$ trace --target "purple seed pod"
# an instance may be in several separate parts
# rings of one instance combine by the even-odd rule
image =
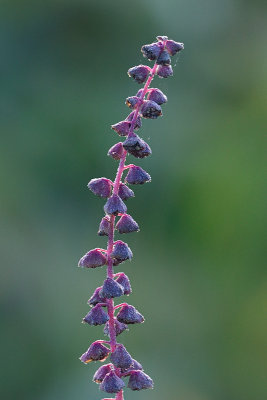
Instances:
[[[117,393],[126,386],[125,385],[123,381],[123,380],[116,375],[115,371],[111,371],[111,372],[107,374],[100,385],[100,390],[101,390],[108,393]]]
[[[108,315],[103,309],[101,305],[102,304],[97,304],[97,305],[93,307],[91,311],[83,318],[83,322],[90,324],[88,325],[92,325],[96,326],[99,325],[103,325],[109,320],[109,316]]]
[[[119,322],[115,317],[114,321],[115,325],[115,331],[117,337],[119,335],[126,330],[128,330],[128,326],[126,324]],[[110,336],[109,333],[109,325],[108,321],[105,325],[105,326],[103,331],[106,336]]]
[[[139,166],[131,166],[126,176],[125,181],[130,184],[143,184],[146,182],[150,182],[151,180],[151,178],[149,174]]]
[[[139,227],[135,220],[128,214],[124,214],[117,223],[115,228],[119,231],[120,234],[126,233],[137,232],[139,231]]]
[[[167,102],[167,96],[160,90],[156,88],[153,88],[152,90],[151,88],[147,96],[147,99],[155,102],[160,105],[161,105]]]
[[[110,227],[110,222],[108,217],[107,216],[103,218],[102,219],[99,226],[98,235],[101,236],[108,236]]]
[[[158,58],[157,59],[157,64],[160,65],[164,66],[172,64],[171,63],[171,59],[169,53],[165,50],[163,50],[160,54]]]
[[[106,178],[96,178],[98,179],[93,179],[88,183],[88,187],[95,195],[106,198],[110,196],[111,195],[112,187],[112,181]]]
[[[167,40],[166,43],[166,49],[169,53],[172,57],[173,56],[178,52],[184,49],[184,44],[179,42],[176,42],[172,40]]]
[[[92,306],[94,306],[98,304],[99,303],[105,303],[106,301],[106,299],[101,296],[100,292],[102,288],[103,287],[98,287],[94,292],[92,296],[90,298],[87,303]]]
[[[122,183],[121,183],[119,187],[118,195],[119,195],[121,199],[125,201],[130,198],[133,197],[134,197],[134,192],[126,185]]]
[[[100,267],[106,264],[107,260],[106,255],[105,255],[98,249],[93,249],[84,255],[79,261],[78,266],[80,267],[93,268]]]
[[[117,281],[112,279],[113,278],[107,278],[104,282],[100,293],[102,297],[110,299],[111,298],[119,297],[123,295],[124,293],[124,289]]]
[[[91,345],[88,349],[80,358],[81,361],[86,364],[91,362],[92,361],[103,361],[109,356],[110,352],[110,351],[107,347],[102,344],[98,342],[95,342],[91,344]]]
[[[112,157],[112,158],[116,160],[120,160],[123,156],[124,154],[124,149],[121,141],[110,148],[107,154],[107,155]]]
[[[132,77],[136,82],[140,84],[144,82],[147,78],[151,71],[150,67],[143,65],[137,65],[139,66],[135,66],[129,69],[128,72],[129,77]]]
[[[124,369],[122,370],[123,376],[129,376],[133,370],[143,370],[143,368],[141,364],[137,361],[133,359],[133,364],[130,368],[126,369]]]
[[[168,78],[168,77],[173,75],[173,73],[172,66],[170,65],[165,66],[159,65],[157,69],[157,75],[161,78]]]
[[[117,277],[117,282],[123,287],[124,291],[124,295],[130,295],[132,292],[130,281],[127,275],[123,273],[120,273],[118,279]]]
[[[102,366],[101,366],[95,373],[93,377],[93,381],[97,383],[101,383],[107,374],[111,372],[112,370],[112,364],[107,364]]]
[[[136,120],[135,123],[134,129],[137,130],[141,128],[142,124],[142,120],[140,116],[141,115],[138,115]],[[126,121],[132,121],[133,118],[135,114],[135,111],[132,112],[127,116]]]
[[[126,102],[125,103],[129,108],[134,109],[135,109],[137,105],[138,105],[140,100],[139,97],[135,96],[131,96],[131,97],[126,98]]]
[[[157,59],[162,49],[159,43],[150,43],[152,44],[143,45],[141,49],[141,53],[142,52],[144,57],[149,58],[147,59],[151,61]]]
[[[162,115],[162,110],[160,106],[160,105],[155,102],[150,100],[145,100],[141,109],[141,113],[143,117],[144,118],[151,119],[155,119]]]
[[[128,259],[132,260],[131,259],[133,256],[132,252],[128,245],[124,242],[120,240],[114,242],[113,250],[111,254],[111,257],[115,259],[120,261],[124,261]]]
[[[144,389],[152,389],[154,384],[153,385],[153,380],[146,374],[142,371],[136,370],[138,371],[132,371],[128,382],[128,388],[129,388],[135,391],[138,390],[138,391]]]
[[[130,368],[133,364],[133,360],[129,353],[128,353],[126,349],[122,344],[118,344],[116,347],[115,351],[111,354],[110,359],[110,360],[114,365],[115,367],[125,369]]]
[[[127,207],[119,196],[115,194],[113,194],[107,201],[104,207],[104,210],[106,214],[115,215],[115,217],[119,213],[123,214],[126,213],[127,209]]]
[[[131,123],[130,125],[129,121],[123,120],[125,121],[121,121],[113,125],[111,125],[111,128],[117,132],[120,136],[127,136],[129,132],[130,127]]]
[[[134,306],[130,305],[125,305],[123,306],[122,306],[118,314],[117,315],[117,320],[123,323],[128,324],[143,323],[144,321],[144,317],[136,310]]]

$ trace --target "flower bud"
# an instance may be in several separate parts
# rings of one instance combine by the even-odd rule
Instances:
[[[119,322],[116,318],[114,319],[115,327],[116,336],[120,335],[123,331],[128,330],[128,326],[126,324]],[[109,325],[108,321],[105,325],[104,329],[103,331],[105,335],[110,336],[109,333]]]
[[[169,53],[165,50],[163,50],[160,54],[158,58],[157,59],[156,63],[159,65],[164,65],[162,66],[170,65],[171,61],[171,59]]]
[[[157,43],[153,43],[151,44],[143,45],[141,49],[141,52],[144,54],[142,55],[152,61],[157,59],[161,51],[161,46]]]
[[[133,109],[137,106],[139,101],[139,97],[135,96],[131,96],[131,97],[126,98],[126,102],[125,103],[129,108]]]
[[[143,93],[143,89],[139,89],[136,95],[139,99],[141,97]]]
[[[116,371],[111,371],[111,372],[107,374],[100,385],[100,389],[108,393],[117,393],[122,389],[123,389],[125,385],[122,379],[117,376],[115,372]]]
[[[142,124],[142,120],[139,114],[138,115],[136,119],[134,129],[137,130],[140,128],[141,128]],[[134,117],[135,113],[135,111],[132,112],[127,116],[126,121],[132,121]]]
[[[172,57],[173,56],[178,52],[184,49],[184,44],[182,43],[176,42],[172,40],[167,40],[166,43],[166,49],[169,53]]]
[[[124,290],[124,295],[128,295],[132,293],[132,291],[130,281],[127,275],[123,273],[121,273],[118,278],[117,281],[123,288]]]
[[[160,105],[155,102],[150,100],[146,100],[143,105],[141,109],[141,113],[144,118],[153,119],[155,119],[162,115],[162,111]]]
[[[117,320],[123,323],[127,324],[131,324],[140,323],[144,322],[144,317],[136,310],[134,306],[128,305],[127,305],[122,306],[122,307],[117,315]]]
[[[111,257],[120,261],[124,261],[128,259],[131,259],[133,255],[131,250],[127,244],[120,240],[119,240],[114,243],[113,250],[111,254]]]
[[[124,153],[124,149],[121,141],[110,148],[107,154],[109,156],[110,156],[116,160],[119,160],[123,157]]]
[[[92,361],[104,361],[108,356],[110,352],[110,351],[107,347],[102,344],[98,342],[95,342],[91,344],[91,345],[88,349],[80,358],[81,361],[86,364]]]
[[[130,184],[143,184],[146,182],[150,182],[151,180],[151,178],[149,174],[139,166],[131,166],[126,176],[125,181]]]
[[[110,360],[114,365],[115,367],[119,368],[126,369],[131,367],[133,363],[132,357],[130,355],[127,351],[125,347],[121,344],[117,344],[115,351],[111,354],[110,359]]]
[[[133,134],[127,138],[123,144],[124,149],[129,153],[135,157],[138,158],[144,158],[152,154],[151,148],[149,146],[146,142],[137,135]]]
[[[128,383],[128,388],[129,388],[135,391],[138,390],[138,391],[144,389],[152,389],[154,384],[153,385],[153,380],[146,374],[142,371],[137,370],[131,372],[130,377]]]
[[[100,292],[102,288],[103,287],[98,287],[90,298],[87,303],[92,306],[94,306],[99,303],[105,303],[106,299],[101,296]]]
[[[106,256],[98,249],[93,249],[84,255],[79,261],[78,266],[80,267],[93,268],[100,267],[106,264],[107,260]]]
[[[120,183],[118,194],[119,196],[122,200],[126,200],[132,197],[134,197],[134,192],[126,185],[122,183]]]
[[[99,226],[98,235],[101,236],[108,236],[110,227],[110,222],[108,218],[109,217],[103,217],[101,221]]]
[[[150,67],[143,65],[139,65],[133,67],[128,70],[128,75],[133,78],[136,82],[140,84],[144,82],[150,73],[151,70]]]
[[[127,207],[119,196],[115,194],[113,194],[107,201],[104,207],[105,214],[106,213],[112,215],[118,215],[118,213],[124,214],[127,210]]]
[[[100,304],[98,304],[94,307],[93,307],[91,311],[83,318],[83,322],[87,323],[90,325],[94,325],[94,326],[98,325],[102,325],[106,323],[109,319],[109,317],[107,313],[105,312]]]
[[[127,122],[125,119],[125,121],[121,121],[113,125],[111,125],[111,128],[117,132],[120,136],[127,136],[129,132],[130,126],[131,125],[128,120]]]
[[[120,234],[126,233],[135,232],[139,231],[139,227],[135,220],[128,214],[124,214],[117,223],[116,225],[116,229],[118,230]]]
[[[107,374],[111,372],[112,370],[112,364],[107,364],[102,366],[101,366],[95,373],[93,377],[93,381],[97,383],[101,383]]]
[[[102,289],[100,293],[102,297],[107,298],[113,298],[122,296],[124,293],[124,288],[116,281],[111,278],[108,278],[104,281]]]
[[[172,66],[170,65],[165,66],[159,65],[157,69],[157,75],[161,78],[168,78],[168,77],[173,75],[173,73]]]
[[[148,95],[147,94],[147,99],[155,102],[160,105],[165,103],[167,102],[167,98],[162,91],[156,88],[152,88],[151,90],[150,88]]]
[[[125,376],[129,376],[133,370],[143,370],[143,368],[141,364],[135,360],[133,358],[133,365],[131,367],[124,370],[122,370],[122,371],[124,375]]]
[[[92,179],[88,184],[88,187],[95,195],[106,198],[110,196],[112,189],[112,181],[106,178],[100,178],[96,179]]]

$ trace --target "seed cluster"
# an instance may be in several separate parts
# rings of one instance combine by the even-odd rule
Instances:
[[[172,75],[171,57],[183,49],[184,45],[169,39],[165,36],[158,36],[155,43],[145,45],[140,49],[144,57],[151,61],[155,61],[153,68],[145,65],[139,65],[128,69],[128,75],[140,84],[145,83],[144,87],[137,92],[135,96],[128,97],[125,103],[132,111],[124,120],[112,125],[112,129],[120,136],[125,138],[124,142],[117,143],[109,149],[108,156],[120,162],[114,182],[104,177],[93,179],[88,183],[88,188],[97,196],[107,199],[104,208],[104,216],[99,224],[98,236],[108,236],[107,249],[96,248],[89,251],[79,260],[78,267],[95,269],[107,265],[107,276],[102,285],[96,289],[88,301],[91,309],[83,319],[84,323],[95,326],[104,325],[104,333],[110,340],[98,340],[92,343],[88,349],[80,358],[83,363],[87,364],[93,361],[105,361],[110,355],[110,363],[102,366],[97,370],[93,378],[103,392],[116,394],[116,398],[108,400],[123,400],[124,379],[129,377],[127,386],[134,391],[144,389],[153,388],[153,381],[148,375],[144,373],[142,365],[132,357],[123,345],[117,342],[117,336],[128,329],[128,325],[142,323],[144,322],[144,317],[134,306],[124,303],[114,306],[114,299],[126,295],[131,295],[132,289],[128,276],[122,272],[114,273],[114,268],[125,261],[132,259],[133,255],[127,243],[120,240],[114,240],[115,230],[120,234],[124,234],[139,231],[139,225],[127,211],[125,201],[134,196],[134,192],[127,185],[139,185],[151,181],[150,175],[142,168],[133,164],[125,165],[126,156],[130,155],[138,159],[148,157],[152,152],[150,146],[134,132],[142,127],[142,118],[155,119],[162,115],[162,105],[167,102],[167,97],[162,91],[156,88],[150,88],[150,84],[156,74],[161,78],[166,78]],[[123,182],[122,177],[124,171],[128,171]]]

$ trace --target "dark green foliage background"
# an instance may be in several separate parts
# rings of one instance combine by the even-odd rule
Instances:
[[[141,233],[124,236],[134,253],[134,260],[119,267],[131,277],[134,293],[129,299],[146,317],[146,324],[132,328],[120,337],[132,355],[142,363],[155,382],[155,390],[139,393],[127,391],[126,400],[260,400],[264,399],[264,309],[266,305],[266,277],[263,264],[264,211],[263,204],[263,132],[266,127],[264,95],[266,88],[266,50],[263,43],[266,33],[263,3],[249,0],[172,0],[100,1],[89,0],[0,1],[0,78],[1,146],[0,150],[1,202],[1,375],[2,399],[39,400],[101,399],[98,387],[90,381],[97,365],[83,366],[78,359],[94,339],[102,338],[102,329],[84,326],[79,322],[88,310],[86,302],[92,292],[104,279],[105,269],[86,271],[77,269],[77,259],[92,247],[105,247],[106,239],[95,236],[104,203],[89,192],[85,184],[93,177],[114,177],[117,163],[106,157],[107,150],[118,139],[109,126],[127,116],[124,99],[140,87],[127,77],[126,69],[145,61],[138,49],[161,33],[186,44],[174,70],[174,77],[166,80],[156,79],[154,83],[168,95],[169,102],[164,108],[164,117],[156,121],[145,121],[141,134],[152,146],[153,156],[139,162],[152,176],[152,183],[135,189],[136,198],[127,202],[128,210],[141,226]]]

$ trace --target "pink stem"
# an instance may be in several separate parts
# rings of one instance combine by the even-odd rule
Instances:
[[[114,307],[114,303],[113,299],[107,299],[107,307],[109,318],[109,331],[111,352],[115,351],[117,343],[116,338],[115,321],[114,312],[119,306]],[[113,261],[111,255],[113,249],[114,241],[114,229],[115,217],[113,214],[110,218],[110,224],[108,237],[107,256],[108,263],[107,270],[107,277],[113,279]],[[128,136],[133,135],[134,127],[141,108],[142,102],[146,94],[150,84],[154,77],[157,69],[157,64],[155,63],[150,75],[144,87],[142,94],[140,98],[140,102],[135,111],[131,124]],[[127,151],[124,150],[123,156],[120,160],[115,180],[113,186],[113,194],[118,195],[119,188],[121,181],[122,175],[125,168],[125,162],[127,154]],[[122,389],[116,396],[116,400],[124,400]]]

